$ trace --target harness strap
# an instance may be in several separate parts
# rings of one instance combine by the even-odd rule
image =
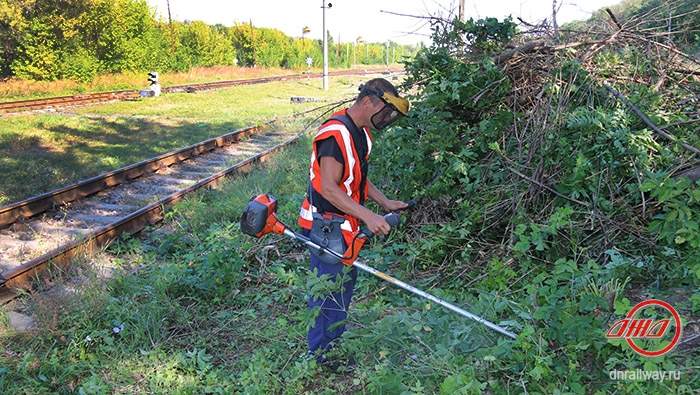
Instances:
[[[364,131],[360,132],[350,117],[345,114],[339,114],[331,117],[329,120],[337,120],[344,124],[348,130],[352,130],[356,132],[351,134],[355,151],[358,155],[360,161],[361,179],[359,188],[360,198],[360,204],[364,204],[366,198],[365,193],[367,178],[368,163],[367,159],[367,155],[360,157],[358,143],[356,136],[361,136],[367,140]],[[369,153],[369,141],[367,141],[367,153]]]

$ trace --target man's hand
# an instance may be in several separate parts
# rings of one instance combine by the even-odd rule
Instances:
[[[408,207],[408,204],[402,201],[396,200],[387,200],[383,206],[383,208],[387,211],[394,211],[402,209]]]
[[[368,197],[377,203],[386,211],[394,211],[403,209],[408,207],[408,204],[402,201],[388,199],[383,193],[376,188],[370,180],[366,180],[368,181]]]
[[[373,234],[378,235],[382,235],[384,236],[389,234],[391,227],[384,218],[384,217],[373,213],[364,220],[367,227]]]

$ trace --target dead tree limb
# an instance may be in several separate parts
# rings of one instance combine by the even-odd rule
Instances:
[[[606,13],[608,14],[610,18],[617,27],[620,30],[624,29],[610,8],[605,8]]]
[[[509,166],[505,167],[518,176],[534,184],[543,188],[557,196],[572,202],[583,206],[588,208],[592,207],[588,203],[569,197],[560,193],[554,189],[532,178],[525,175],[513,168]]]
[[[679,73],[687,74],[696,76],[700,76],[700,70],[695,70],[676,68],[672,68],[671,71]]]
[[[621,34],[622,30],[618,30],[606,39],[591,46],[588,50],[583,56],[582,58],[584,62],[590,59],[597,53],[605,47],[615,41],[620,34]]]
[[[700,61],[699,61],[690,55],[677,49],[665,44],[659,42],[655,40],[652,40],[640,35],[632,35],[631,38],[635,38],[653,45],[656,45],[676,54],[697,65],[700,65]]]
[[[604,87],[614,96],[623,103],[631,110],[649,127],[660,136],[672,142],[677,142],[687,150],[697,155],[700,155],[700,149],[684,142],[678,139],[674,136],[663,130],[653,123],[653,121],[627,98],[608,84],[604,83]]]
[[[682,172],[682,173],[678,174],[679,177],[688,177],[691,181],[695,182],[699,180],[700,180],[700,165],[699,165]]]
[[[493,58],[494,63],[498,65],[503,63],[507,61],[517,54],[520,53],[527,53],[546,48],[551,48],[551,46],[548,46],[545,40],[534,40],[526,43],[516,48],[511,49],[504,51],[498,55]]]

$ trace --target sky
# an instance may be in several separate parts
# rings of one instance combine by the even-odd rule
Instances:
[[[404,44],[414,44],[420,41],[427,43],[430,30],[425,19],[393,15],[382,11],[422,16],[429,15],[447,15],[457,9],[457,0],[324,0],[333,4],[327,11],[327,28],[335,39],[342,42],[353,41],[359,37],[369,42],[383,42],[390,40]],[[236,22],[251,22],[256,26],[277,28],[290,36],[301,36],[302,27],[307,26],[312,30],[306,37],[321,38],[322,24],[321,1],[315,0],[170,0],[171,13],[174,20],[200,20],[210,24],[232,25]],[[496,17],[500,19],[509,15],[520,17],[529,22],[535,22],[551,16],[552,0],[466,0],[465,16],[469,18]],[[617,3],[621,0],[566,0],[557,16],[559,24],[574,20],[588,18],[594,10]],[[147,0],[158,16],[167,19],[167,0]]]

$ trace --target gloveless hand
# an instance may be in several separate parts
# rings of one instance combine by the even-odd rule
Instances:
[[[383,206],[384,210],[389,211],[394,211],[402,209],[407,207],[409,205],[408,204],[402,201],[396,200],[387,200],[387,201]]]
[[[383,216],[372,213],[368,218],[364,221],[367,227],[373,234],[382,236],[386,236],[391,231],[391,227],[388,223]]]

